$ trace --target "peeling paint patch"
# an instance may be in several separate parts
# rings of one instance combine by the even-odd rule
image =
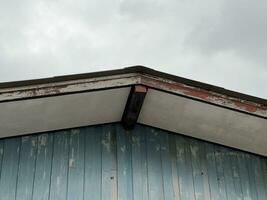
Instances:
[[[75,159],[71,158],[69,160],[69,167],[72,168],[74,167]]]
[[[104,147],[105,147],[108,152],[110,152],[111,148],[110,140],[111,138],[111,132],[108,132],[107,135],[106,134],[104,138],[101,142]]]
[[[267,106],[257,103],[251,101],[247,101],[243,102],[245,100],[230,96],[229,96],[219,93],[214,92],[199,88],[167,80],[162,79],[157,77],[143,76],[142,75],[141,83],[146,86],[149,87],[182,95],[192,98],[202,100],[213,104],[222,106],[255,114],[257,115],[266,117],[267,115]]]
[[[194,90],[196,91],[192,90],[190,91],[185,91],[184,94],[187,95],[199,98],[205,100],[209,98],[210,94],[202,91],[200,91]]]
[[[248,112],[254,113],[259,109],[255,106],[239,102],[234,102],[234,104],[235,106]]]
[[[126,146],[124,145],[120,148],[122,152],[125,152],[126,150]]]
[[[41,146],[45,146],[47,143],[47,136],[42,135],[40,138],[40,144]]]
[[[139,137],[133,136],[132,139],[133,145],[137,145],[139,148],[141,146],[140,139]]]

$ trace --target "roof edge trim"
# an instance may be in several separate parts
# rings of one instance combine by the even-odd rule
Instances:
[[[134,66],[127,68],[107,71],[73,75],[61,76],[51,78],[23,81],[4,83],[0,83],[0,103],[2,102],[19,100],[31,98],[36,98],[59,95],[96,90],[140,84],[144,85],[148,87],[195,99],[232,109],[255,115],[260,117],[267,118],[267,100],[236,92],[219,87],[188,79],[164,73],[142,66]]]

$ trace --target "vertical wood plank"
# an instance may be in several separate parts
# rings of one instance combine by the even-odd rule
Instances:
[[[173,135],[168,132],[139,125],[131,132],[127,132],[118,124],[75,129],[46,134],[20,137],[0,140],[0,199],[7,200],[24,199],[45,200],[65,199],[90,200],[123,199],[136,200],[164,200],[192,199],[201,200],[221,199],[234,200],[242,199],[247,200],[267,200],[267,159],[259,156],[192,139],[179,135]]]
[[[148,177],[148,183],[149,199],[152,200],[162,200],[164,199],[163,180],[161,161],[161,157],[160,148],[161,148],[159,138],[159,132],[152,128],[145,128],[145,132],[147,139],[147,157]]]
[[[261,157],[261,161],[263,172],[263,177],[265,189],[265,194],[267,197],[267,158],[265,157]]]
[[[117,146],[117,151],[118,175],[118,200],[123,200],[127,199],[128,200],[132,200],[133,198],[133,193],[132,188],[133,190],[132,169],[132,157],[131,152],[132,154],[131,147],[131,132],[125,130],[119,125],[116,126],[117,130],[116,132]]]
[[[243,152],[239,152],[238,156],[237,157],[239,172],[239,173],[243,175],[240,177],[241,183],[242,194],[244,199],[247,200],[248,200],[252,199],[251,190],[250,191],[249,175],[248,168],[246,160],[246,154]]]
[[[193,175],[190,149],[188,143],[188,138],[182,137],[183,136],[178,137],[177,135],[176,139],[177,157],[177,162],[179,179],[180,191],[181,199],[190,199],[194,200],[195,198]]]
[[[207,143],[205,141],[205,151],[207,163],[208,175],[209,179],[209,183],[211,198],[213,200],[220,200],[219,192],[219,188],[217,175],[216,164],[215,159],[214,146],[213,144]]]
[[[176,200],[179,198],[175,198],[175,193],[174,193],[172,167],[171,155],[169,143],[169,138],[173,139],[171,134],[166,134],[163,132],[158,130],[159,132],[159,137],[161,149],[161,163],[162,169],[163,183],[164,199],[167,200]],[[177,177],[177,171],[175,168],[176,174]]]
[[[21,138],[21,141],[20,160],[18,173],[17,188],[17,199],[24,200],[31,200],[32,198],[33,185],[35,169],[36,154],[37,148],[37,136],[25,136]]]
[[[251,194],[253,200],[257,200],[258,199],[257,192],[256,184],[255,179],[255,170],[253,168],[254,162],[252,161],[253,159],[252,155],[248,153],[245,154],[246,158],[246,164],[248,169],[249,181],[250,188]]]
[[[137,125],[132,134],[132,157],[133,177],[133,188],[134,200],[148,200],[148,185],[147,170],[147,166],[146,145],[146,138],[141,125]]]
[[[229,156],[231,165],[232,173],[234,184],[235,198],[236,200],[240,200],[244,199],[242,191],[241,182],[241,178],[242,174],[240,172],[238,164],[238,161],[237,154],[240,153],[235,150],[231,149],[231,151],[229,151]]]
[[[179,200],[181,199],[180,194],[179,178],[178,175],[177,159],[176,142],[176,135],[172,135],[169,140],[170,151],[171,163],[172,181],[173,188],[174,194],[174,198],[175,200]]]
[[[19,158],[21,142],[21,137],[16,137],[18,138],[9,138],[4,140],[4,153],[2,161],[1,179],[0,184],[0,196],[2,200],[15,200],[16,196],[17,177],[18,171]]]
[[[38,136],[37,153],[36,162],[35,173],[33,191],[33,200],[48,200],[49,196],[50,187],[51,167],[52,162],[53,142],[53,135],[55,135],[51,133],[49,134],[43,134]]]
[[[255,181],[257,194],[258,200],[266,200],[267,198],[265,189],[264,178],[264,174],[263,169],[261,163],[260,157],[255,155],[252,155],[252,167],[253,173],[255,177]]]
[[[117,165],[116,144],[116,133],[114,125],[107,125],[103,127],[102,138],[102,190],[102,200],[117,200]]]
[[[193,173],[194,185],[195,194],[196,200],[210,200],[210,195],[208,177],[207,170],[205,165],[206,163],[206,159],[204,153],[204,148],[203,143],[199,141],[192,138],[189,142],[191,154],[192,162]]]
[[[1,140],[0,141],[0,183],[1,181],[1,176],[2,166],[2,162],[4,151],[4,139],[3,139]]]
[[[83,196],[84,192],[83,190],[84,186],[84,146],[85,140],[84,135],[84,128],[80,128],[82,129],[74,129],[70,130],[69,149],[69,159],[68,164],[69,162],[68,179],[68,193],[67,197],[68,199],[83,200]]]
[[[50,199],[48,200],[66,200],[67,194],[67,190],[68,170],[68,162],[69,144],[69,136],[68,132],[64,131],[61,131],[54,134],[54,141],[53,154],[51,182],[50,193]]]
[[[225,188],[224,171],[224,163],[222,159],[224,153],[222,149],[219,145],[215,145],[214,147],[215,151],[215,159],[217,175],[217,179],[219,190],[219,198],[222,199],[227,199],[226,189]]]
[[[101,186],[102,180],[102,159],[101,146],[102,130],[103,126],[99,126],[97,127],[91,127],[85,128],[84,132],[85,136],[85,173],[84,182],[85,180],[84,187],[84,200],[101,200]]]
[[[222,161],[224,164],[224,173],[225,183],[227,195],[227,199],[230,200],[236,200],[236,196],[234,188],[235,188],[233,175],[232,170],[232,164],[230,156],[231,156],[230,153],[231,150],[227,148],[220,147],[222,154]]]

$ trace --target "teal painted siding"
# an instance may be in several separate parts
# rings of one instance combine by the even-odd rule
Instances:
[[[7,200],[225,200],[267,200],[267,159],[262,157],[179,135],[140,125],[132,132],[127,132],[118,124],[112,124],[33,135],[0,140],[0,200]]]

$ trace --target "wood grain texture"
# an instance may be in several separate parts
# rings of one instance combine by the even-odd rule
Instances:
[[[20,159],[18,172],[17,185],[17,199],[19,196],[19,199],[24,200],[31,200],[32,196],[33,189],[33,185],[35,170],[35,166],[37,147],[37,136],[26,136],[21,138],[21,142]]]
[[[85,149],[84,151],[85,138],[83,132],[82,133],[80,129],[74,129],[70,131],[69,146],[68,173],[68,186],[67,197],[68,199],[83,200],[83,195],[84,176],[85,178],[84,171],[84,161],[85,155],[84,157]]]
[[[124,130],[119,123],[89,127],[77,128],[73,129],[5,139],[0,139],[0,200],[7,200],[225,200],[267,200],[267,162],[266,158],[183,136],[141,125],[137,125],[135,129],[131,131]]]
[[[83,190],[85,200],[101,200],[102,195],[101,191],[102,183],[102,158],[101,160],[102,154],[101,146],[102,130],[102,126],[98,126],[100,127],[92,127],[86,128],[82,131],[85,137],[85,162],[84,169],[85,173],[84,182],[84,192]]]
[[[53,144],[54,134],[40,134],[42,135],[38,135],[38,141],[37,154],[35,168],[35,172],[33,190],[33,194],[32,199],[37,200],[47,200],[49,199],[50,189],[51,173],[53,149]]]
[[[68,132],[64,131],[65,132],[59,132],[55,134],[54,139],[53,155],[52,164],[51,174],[50,193],[50,200],[63,200],[67,199],[67,191],[68,175],[68,171],[69,145],[69,139],[70,135]]]
[[[121,126],[117,126],[116,135],[117,133],[117,164],[118,184],[118,200],[122,200],[126,199],[129,200],[133,200],[133,191],[132,160],[132,150],[131,143],[132,145],[131,138],[131,134],[129,134],[129,131],[124,130]]]
[[[4,152],[2,162],[1,178],[0,183],[0,195],[1,199],[6,200],[14,200],[16,199],[16,195],[18,168],[20,160],[20,158],[21,138],[10,138],[4,140]]]

